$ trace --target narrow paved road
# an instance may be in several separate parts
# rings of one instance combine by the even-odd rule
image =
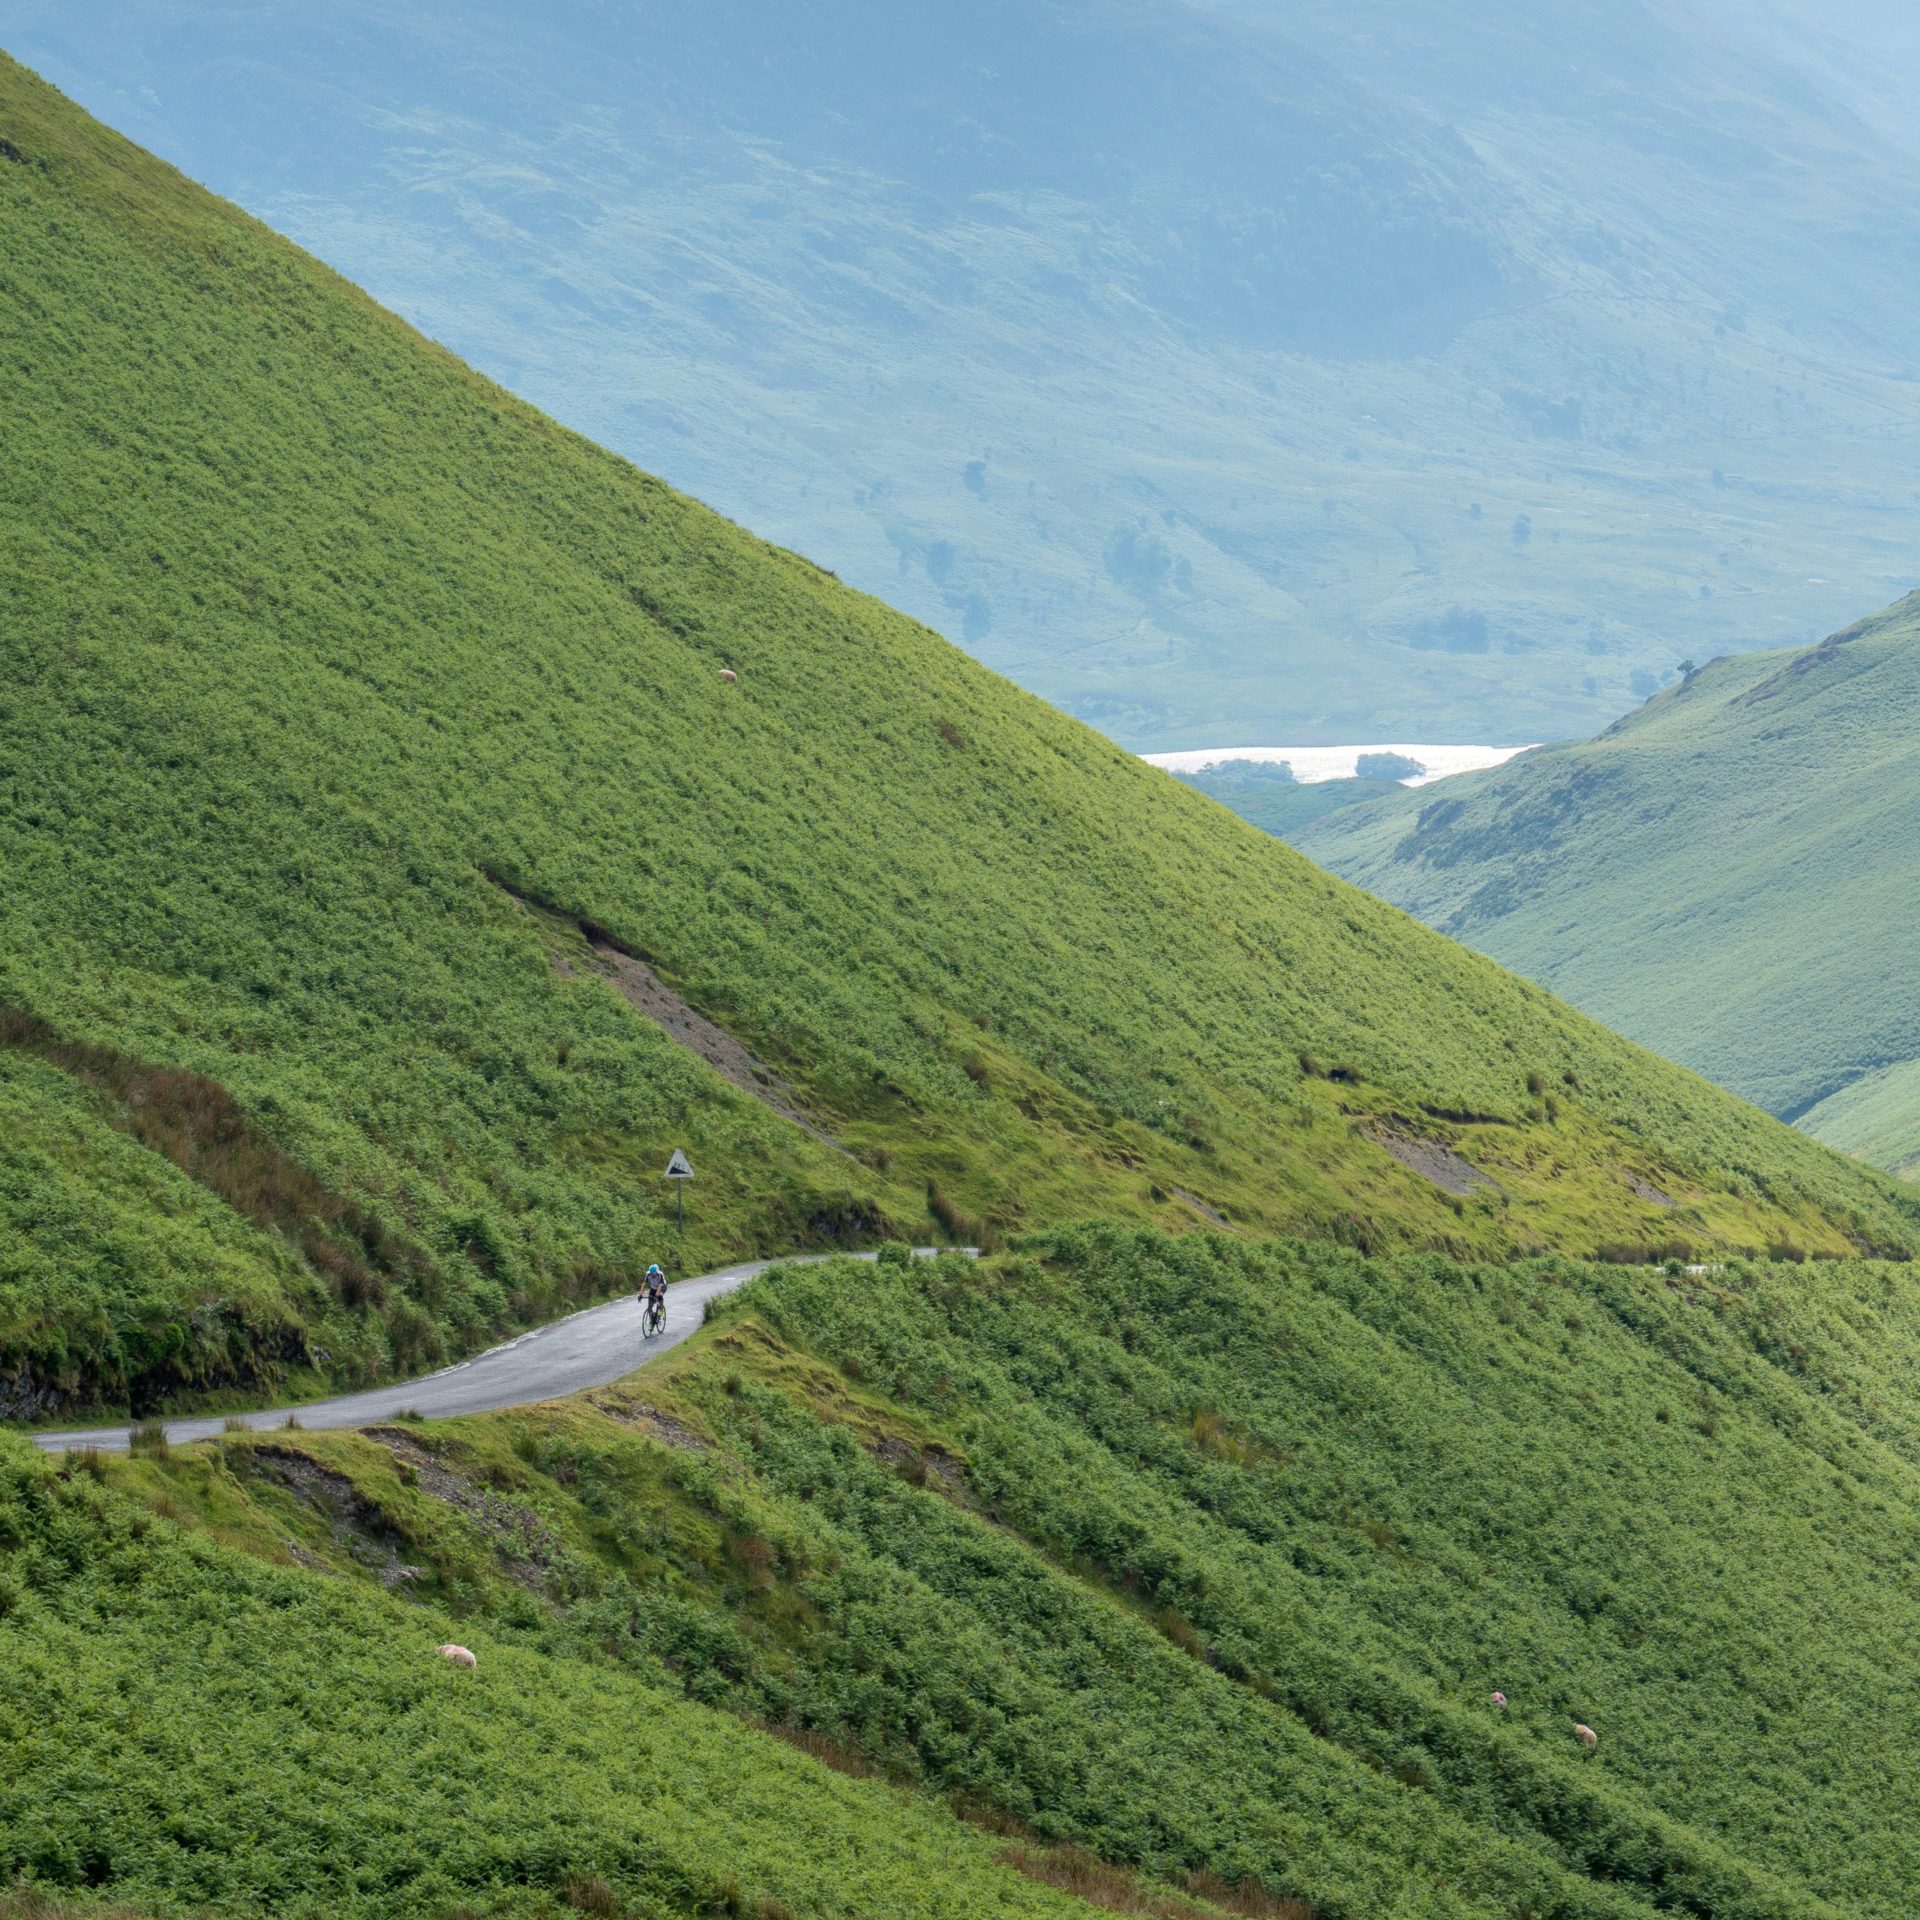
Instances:
[[[564,1396],[619,1379],[686,1339],[702,1324],[707,1301],[734,1291],[778,1261],[750,1261],[676,1283],[669,1288],[666,1329],[651,1342],[642,1338],[642,1304],[631,1295],[542,1326],[472,1358],[420,1379],[296,1407],[167,1420],[164,1427],[170,1441],[179,1443],[217,1435],[232,1418],[257,1431],[284,1424],[291,1412],[303,1428],[346,1429],[389,1419],[407,1410],[434,1417],[498,1410]],[[130,1425],[34,1433],[35,1444],[52,1453],[88,1448],[122,1452],[130,1446]],[[836,1256],[794,1256],[808,1262]]]

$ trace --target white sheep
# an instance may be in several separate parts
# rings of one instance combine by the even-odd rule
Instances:
[[[1573,1730],[1576,1737],[1585,1749],[1591,1752],[1598,1747],[1598,1736],[1593,1729],[1583,1723],[1576,1723]]]
[[[447,1643],[438,1647],[437,1652],[448,1661],[464,1668],[473,1669],[477,1667],[477,1657],[472,1651],[461,1645]]]

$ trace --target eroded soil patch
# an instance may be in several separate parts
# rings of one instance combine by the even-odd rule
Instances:
[[[1176,1198],[1214,1225],[1224,1229],[1229,1227],[1230,1223],[1226,1215],[1212,1205],[1185,1189],[1176,1186],[1170,1190]]]
[[[967,1490],[966,1473],[963,1461],[934,1442],[920,1447],[897,1436],[883,1433],[869,1441],[869,1451],[918,1486],[929,1486],[951,1498],[963,1498]]]
[[[825,1144],[843,1153],[846,1149],[803,1110],[795,1090],[739,1040],[698,1011],[662,981],[656,972],[600,925],[575,918],[523,894],[491,875],[492,883],[524,909],[571,924],[586,943],[591,970],[609,981],[631,1006],[732,1083]],[[578,971],[565,954],[555,954],[553,964],[561,977],[577,977]]]
[[[420,1578],[423,1569],[405,1562],[402,1551],[410,1544],[373,1502],[360,1492],[349,1478],[293,1448],[261,1445],[248,1449],[245,1457],[262,1476],[280,1485],[327,1520],[333,1541],[391,1590]]]
[[[364,1436],[389,1450],[397,1460],[412,1470],[415,1483],[425,1492],[462,1512],[493,1540],[505,1568],[517,1582],[532,1589],[543,1585],[558,1552],[548,1529],[539,1516],[470,1477],[453,1470],[404,1430],[388,1427],[364,1428]]]
[[[712,1452],[712,1442],[689,1425],[650,1406],[594,1398],[588,1403],[620,1424],[639,1429],[662,1444],[677,1450],[701,1453]]]
[[[1367,1135],[1409,1170],[1452,1196],[1463,1197],[1478,1191],[1497,1190],[1497,1182],[1450,1147],[1441,1142],[1388,1127],[1371,1128]]]

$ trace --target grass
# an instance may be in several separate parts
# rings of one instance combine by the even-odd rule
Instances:
[[[1334,1235],[1371,1246],[1446,1245],[1464,1256],[1685,1239],[1691,1247],[1911,1248],[1917,1204],[1351,890],[802,560],[767,546],[489,386],[283,242],[130,147],[12,64],[0,69],[0,118],[21,159],[0,166],[0,357],[16,395],[0,502],[15,537],[0,596],[13,680],[0,727],[0,1006],[0,1390],[16,1415],[309,1390],[419,1368],[627,1284],[651,1256],[684,1271],[755,1252],[960,1229],[983,1241],[1076,1214]],[[613,941],[785,1081],[812,1133],[714,1072],[614,990]],[[1393,1128],[1429,1134],[1486,1167],[1497,1184],[1457,1202],[1380,1144]],[[678,1145],[699,1169],[681,1239],[660,1172]],[[1526,1090],[1529,1073],[1580,1084],[1551,1110]]]
[[[246,1751],[286,1686],[324,1699],[336,1651],[311,1622],[346,1604],[368,1611],[361,1686],[414,1687],[414,1649],[452,1638],[479,1650],[481,1685],[536,1683],[556,1716],[589,1684],[608,1705],[573,1741],[590,1749],[646,1686],[656,1725],[700,1742],[688,1765],[816,1772],[936,1824],[956,1811],[1002,1872],[1124,1912],[1450,1916],[1895,1918],[1920,1868],[1914,1783],[1890,1712],[1917,1629],[1920,1293],[1906,1264],[1732,1265],[1706,1276],[1545,1260],[1495,1266],[1099,1226],[1041,1235],[990,1261],[777,1269],[729,1302],[695,1340],[630,1381],[571,1403],[374,1434],[240,1435],[48,1480],[66,1502],[111,1509],[196,1561],[194,1607],[222,1620],[269,1574],[298,1610],[219,1737]],[[148,1631],[150,1575],[124,1603],[113,1551],[88,1549],[1,1649],[12,1667],[70,1619],[115,1647]],[[83,1714],[64,1765],[112,1750],[137,1781],[170,1721],[115,1731],[106,1707]],[[329,1711],[323,1727],[386,1802],[408,1764],[404,1740],[365,1745]],[[170,1881],[138,1850],[107,1884],[117,1897],[151,1901]],[[639,1869],[616,1853],[568,1863],[630,1901]],[[496,1738],[459,1778],[480,1805],[512,1755]],[[49,1749],[31,1749],[18,1790],[55,1807]],[[366,1896],[367,1914],[417,1910],[406,1886]],[[72,1685],[108,1699],[83,1641]],[[194,1640],[168,1685],[205,1685]],[[258,1872],[298,1844],[265,1828]],[[122,1625],[86,1596],[134,1606]],[[790,1877],[765,1888],[804,1912]]]
[[[1920,885],[1920,855],[1906,826],[1920,797],[1907,744],[1920,714],[1920,598],[1910,598],[1808,650],[1720,659],[1592,741],[1544,750],[1502,768],[1325,818],[1298,834],[1299,845],[1344,874],[1513,966],[1601,1018],[1838,1146],[1901,1172],[1920,1168],[1920,1017],[1907,986],[1920,970],[1920,939],[1904,906]]]
[[[1920,1178],[1920,1056],[1864,1072],[1799,1117],[1799,1124],[1829,1144],[1910,1179]]]

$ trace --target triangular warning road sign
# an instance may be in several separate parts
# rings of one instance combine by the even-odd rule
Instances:
[[[671,1179],[690,1179],[694,1177],[694,1171],[683,1150],[676,1148],[665,1171],[665,1177]]]

